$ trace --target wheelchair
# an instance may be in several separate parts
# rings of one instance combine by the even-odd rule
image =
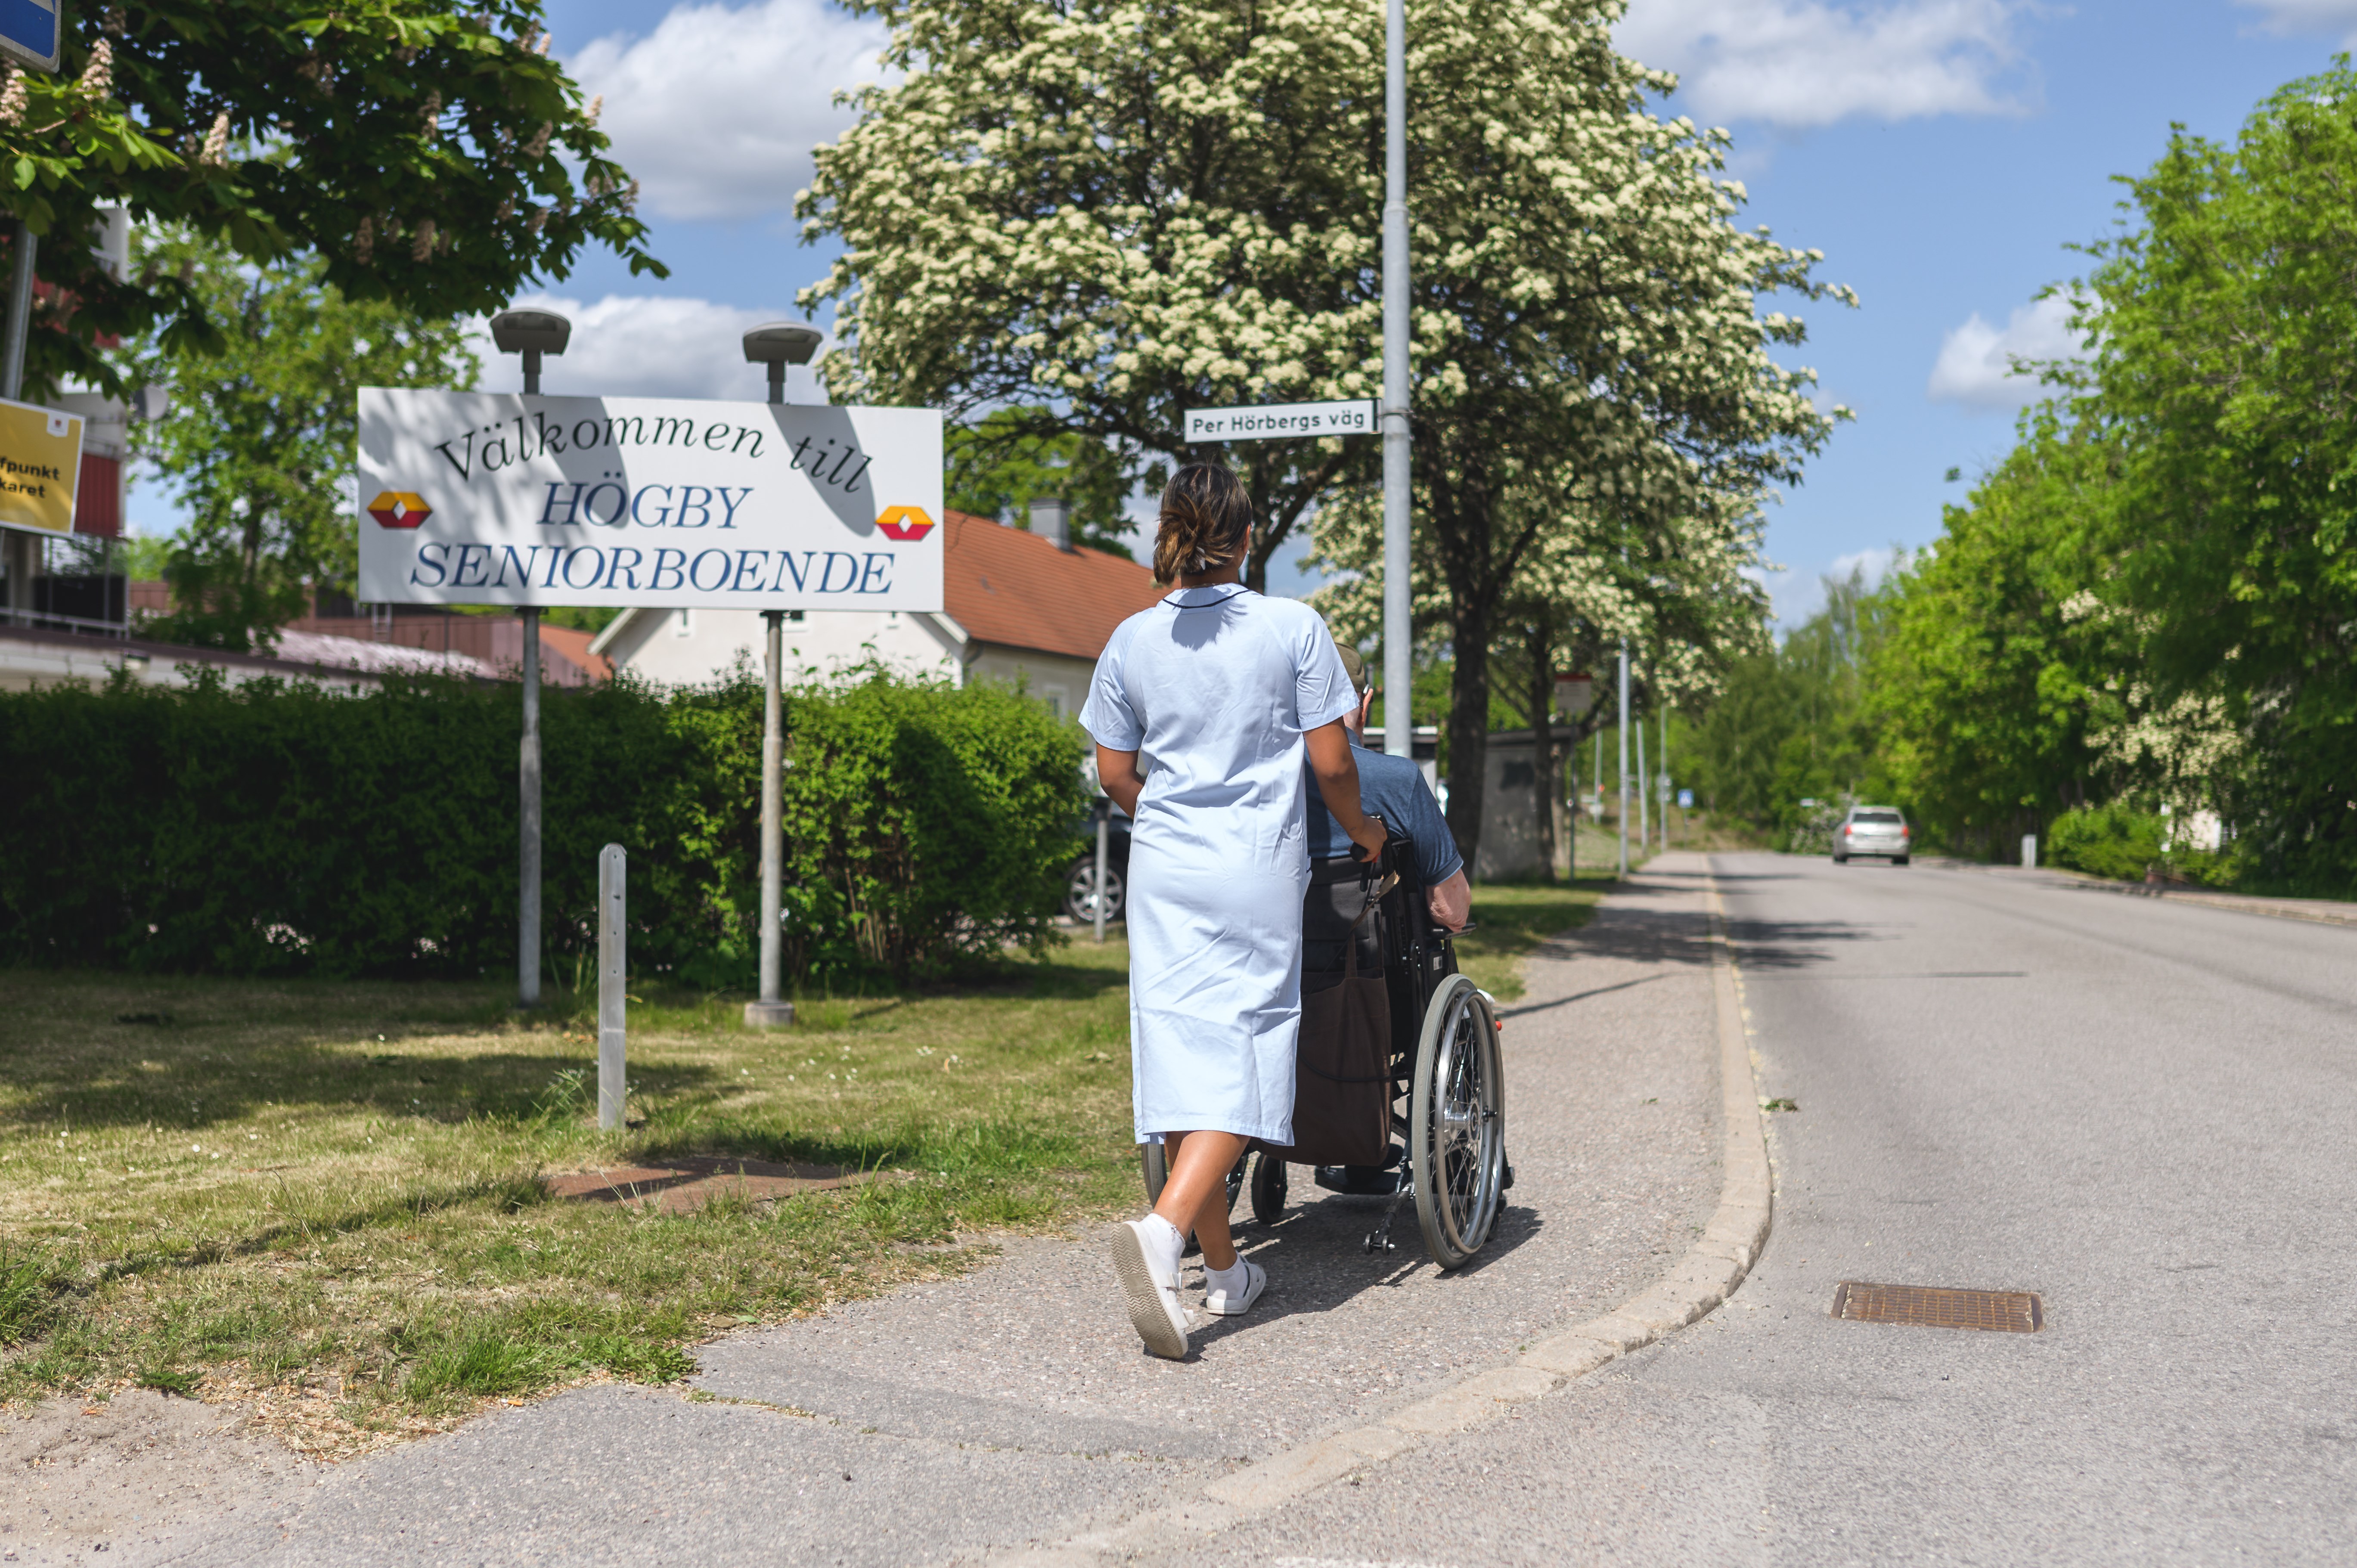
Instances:
[[[1369,1059],[1386,1063],[1391,1142],[1381,1165],[1312,1165],[1316,1185],[1348,1195],[1392,1197],[1393,1202],[1365,1242],[1370,1253],[1394,1251],[1389,1230],[1403,1200],[1412,1197],[1426,1250],[1444,1272],[1469,1263],[1491,1237],[1513,1176],[1505,1151],[1503,1077],[1494,1001],[1458,970],[1451,933],[1431,920],[1409,840],[1394,835],[1372,861],[1337,859],[1315,863],[1304,908],[1303,983],[1306,1015],[1310,993],[1341,979],[1353,961],[1360,973],[1379,971],[1388,1007],[1389,1039],[1363,1042]],[[1225,1180],[1231,1209],[1248,1186],[1254,1219],[1272,1224],[1284,1210],[1292,1163],[1308,1163],[1316,1150],[1274,1149],[1255,1139]],[[1163,1144],[1142,1145],[1148,1203],[1157,1200],[1167,1175]],[[1297,1136],[1305,1101],[1342,1091],[1313,1071],[1297,1074]]]

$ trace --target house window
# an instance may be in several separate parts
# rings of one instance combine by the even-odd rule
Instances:
[[[691,638],[694,634],[693,609],[683,608],[675,611],[673,628],[674,637],[682,639]]]
[[[1050,686],[1041,688],[1039,696],[1060,720],[1068,714],[1068,694],[1065,688]]]

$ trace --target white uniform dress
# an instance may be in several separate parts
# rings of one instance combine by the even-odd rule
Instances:
[[[1305,840],[1306,734],[1351,712],[1357,698],[1327,627],[1308,606],[1225,585],[1178,591],[1120,624],[1099,660],[1080,723],[1104,747],[1140,752],[1145,781],[1132,829],[1127,898],[1135,1119],[1139,1142],[1157,1141],[1164,1133],[1215,1130],[1290,1144],[1298,1024],[1301,913],[1309,869]]]

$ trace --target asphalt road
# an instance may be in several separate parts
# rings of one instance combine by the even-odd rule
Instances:
[[[1169,1560],[1466,1564],[1561,1563],[2348,1563],[2357,1555],[2357,930],[2120,896],[2047,875],[1735,854],[1716,861],[1738,951],[1762,1093],[1798,1103],[1770,1119],[1779,1187],[1773,1239],[1745,1286],[1712,1317],[1554,1396]],[[2040,1292],[2043,1331],[2008,1335],[1834,1320],[1828,1310],[1843,1279]]]

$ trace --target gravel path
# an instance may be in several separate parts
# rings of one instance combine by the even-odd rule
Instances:
[[[1595,1316],[1645,1287],[1681,1256],[1717,1201],[1720,1185],[1715,1025],[1700,856],[1663,855],[1587,926],[1528,960],[1526,997],[1504,1008],[1511,1157],[1519,1177],[1495,1240],[1476,1265],[1445,1277],[1425,1257],[1411,1207],[1402,1208],[1392,1256],[1370,1257],[1361,1245],[1385,1202],[1319,1193],[1297,1168],[1290,1207],[1274,1226],[1246,1225],[1240,1238],[1272,1277],[1254,1313],[1200,1329],[1185,1364],[1144,1355],[1121,1309],[1100,1232],[1071,1240],[1010,1239],[999,1262],[973,1273],[704,1346],[693,1391],[578,1390],[298,1484],[285,1480],[216,1527],[174,1530],[172,1544],[125,1541],[114,1563],[873,1563],[978,1560],[985,1551],[1047,1542],[1153,1508],[1243,1462],[1367,1421],[1506,1359],[1552,1327]]]

